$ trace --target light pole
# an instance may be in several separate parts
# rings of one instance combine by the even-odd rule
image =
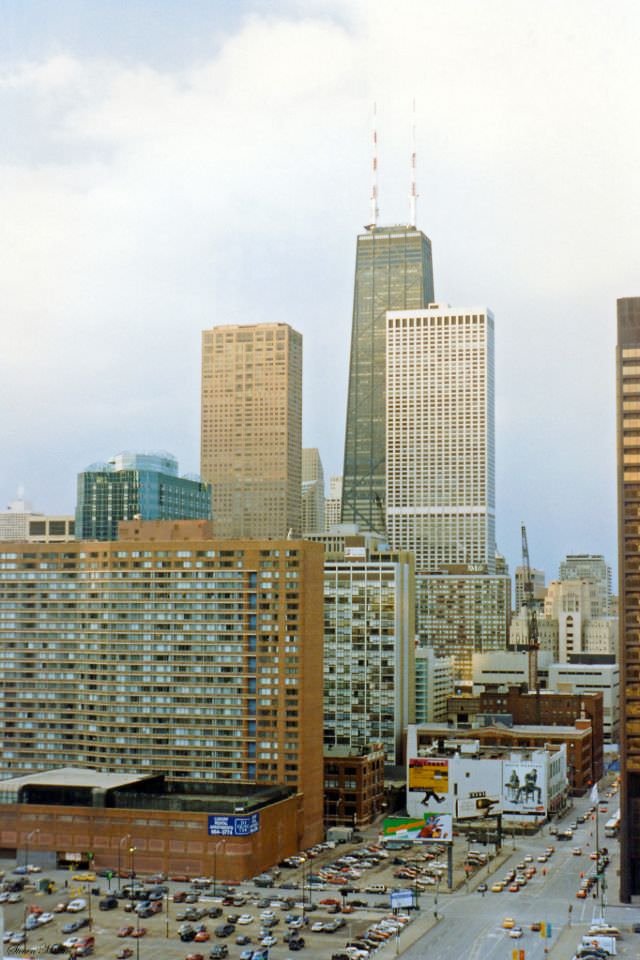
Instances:
[[[28,833],[26,837],[25,846],[25,860],[24,865],[26,871],[28,866],[29,842],[31,838],[40,833],[40,829],[36,828]]]
[[[121,871],[121,854],[122,844],[126,841],[130,841],[132,837],[128,834],[119,839],[118,846],[118,893],[121,889],[121,879],[120,875]]]
[[[134,905],[134,874],[135,876],[134,867],[134,855],[137,848],[134,846],[129,848],[130,860],[130,899],[132,910]]]
[[[213,853],[213,893],[214,897],[216,896],[217,874],[217,851],[219,846],[224,844],[224,840],[219,840],[214,844]]]
[[[437,921],[438,917],[438,899],[440,880],[440,875],[438,875],[436,881],[436,885],[434,901],[434,917]]]
[[[92,897],[90,885],[90,880],[87,883],[87,890],[88,910],[89,930],[92,931],[92,922],[93,924],[92,915]]]

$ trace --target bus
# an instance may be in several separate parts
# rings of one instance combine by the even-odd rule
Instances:
[[[615,837],[618,835],[620,824],[620,810],[618,809],[614,816],[607,821],[604,828],[605,837]]]

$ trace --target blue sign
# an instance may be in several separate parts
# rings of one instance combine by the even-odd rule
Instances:
[[[240,837],[252,835],[259,831],[259,813],[255,813],[248,816],[234,816],[212,815],[208,815],[208,836],[219,836]]]

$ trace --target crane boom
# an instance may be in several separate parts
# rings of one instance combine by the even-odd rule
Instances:
[[[526,608],[527,622],[528,677],[529,688],[530,692],[535,691],[539,696],[538,670],[538,662],[539,638],[537,616],[534,594],[534,586],[530,563],[527,536],[525,524],[521,523],[523,571],[523,586],[524,604]]]

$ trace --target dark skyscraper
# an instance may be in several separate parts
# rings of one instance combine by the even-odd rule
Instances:
[[[620,747],[621,761],[620,900],[627,903],[640,893],[640,564],[639,560],[640,544],[639,522],[640,514],[640,297],[619,299],[617,303],[618,341],[616,362],[617,372],[617,424],[618,446],[617,464],[618,480],[619,619],[620,643],[619,648],[620,690],[624,692],[620,702]]]
[[[385,531],[385,416],[386,310],[420,309],[434,300],[431,240],[413,226],[403,226],[369,227],[367,233],[358,236],[356,265],[343,479],[342,522],[358,523],[362,529]]]

